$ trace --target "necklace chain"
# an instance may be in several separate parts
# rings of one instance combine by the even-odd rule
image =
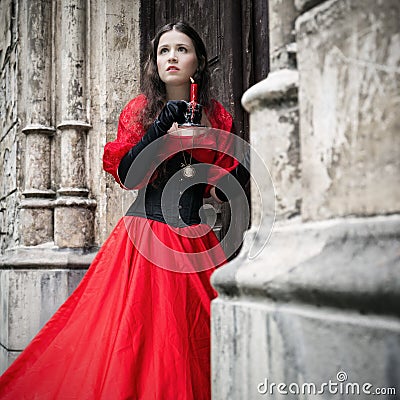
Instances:
[[[185,151],[183,147],[181,136],[182,136],[179,132],[179,138],[181,146],[183,159],[184,163],[182,165],[183,168],[182,173],[185,178],[190,178],[194,176],[196,172],[195,168],[191,165],[192,161],[193,152],[194,146],[194,133],[193,131],[192,138],[192,144],[190,153],[190,157],[189,164],[186,160]]]

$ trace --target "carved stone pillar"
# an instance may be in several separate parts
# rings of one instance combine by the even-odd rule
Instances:
[[[251,135],[251,144],[262,156],[270,172],[275,189],[276,197],[276,219],[290,218],[300,214],[301,198],[301,177],[298,112],[298,73],[296,67],[296,47],[294,35],[294,22],[298,13],[292,0],[285,1],[277,0],[269,0],[270,52],[270,65],[271,71],[266,79],[256,84],[243,95],[242,102],[246,110],[250,113]],[[254,191],[259,189],[254,185],[252,186],[253,216],[257,216],[260,207],[256,202],[259,197]],[[253,169],[254,173],[259,172]]]
[[[267,161],[276,189],[278,215],[293,202],[281,202],[294,187],[283,185],[291,167],[279,168],[281,156],[296,151],[301,162],[301,179],[295,184],[302,204],[297,207],[300,218],[281,218],[270,232],[261,225],[258,236],[253,227],[245,238],[243,249],[237,258],[213,273],[212,282],[220,295],[212,302],[212,357],[213,399],[244,399],[313,396],[318,389],[324,398],[335,392],[327,389],[328,382],[336,385],[341,396],[354,395],[369,397],[364,385],[371,389],[382,388],[388,394],[398,393],[400,353],[400,264],[398,254],[400,243],[400,152],[398,115],[400,4],[397,0],[374,1],[370,0],[295,0],[298,16],[295,23],[297,59],[298,74],[293,68],[277,68],[264,81],[249,89],[242,101],[250,114],[250,141]],[[271,1],[271,30],[289,32],[286,13],[289,1]],[[299,98],[298,115],[301,140],[288,142],[294,131],[288,106],[297,96],[297,90]],[[274,45],[275,34],[271,31],[271,65],[283,47]],[[265,245],[257,257],[251,257],[251,247]],[[253,215],[259,215],[260,205],[253,201]],[[263,192],[263,178],[252,172],[262,182],[256,182]]]
[[[62,121],[58,124],[57,128],[61,137],[61,148],[60,177],[59,188],[57,192],[58,197],[55,203],[54,228],[54,241],[57,246],[75,248],[89,246],[93,241],[93,209],[96,205],[95,201],[88,198],[89,191],[87,187],[86,170],[86,135],[91,126],[87,121],[87,95],[86,78],[87,46],[86,40],[87,36],[86,23],[87,19],[86,0],[66,0],[61,2],[62,73],[61,108]]]
[[[51,94],[51,56],[52,48],[50,44],[52,40],[51,24],[52,18],[52,1],[33,0],[27,3],[27,30],[30,34],[30,40],[26,41],[25,77],[26,81],[26,125],[22,131],[26,134],[25,150],[24,183],[23,199],[21,203],[21,223],[20,228],[22,245],[31,246],[53,241],[53,200],[55,193],[51,188],[51,172],[50,168],[51,148],[51,138],[55,131],[52,125]]]

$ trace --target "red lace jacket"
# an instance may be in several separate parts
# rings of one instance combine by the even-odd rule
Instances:
[[[147,104],[147,98],[142,94],[128,102],[120,115],[116,140],[106,143],[103,156],[103,166],[104,170],[112,175],[121,187],[125,188],[120,181],[117,172],[120,162],[123,157],[141,138],[145,134],[145,130],[141,121],[140,115],[142,110]],[[235,168],[238,164],[237,160],[225,152],[230,152],[233,145],[233,133],[228,134],[222,134],[218,136],[218,143],[214,147],[218,150],[193,149],[193,156],[196,160],[210,164],[214,164],[217,168],[211,168],[209,174],[208,181],[209,185],[204,196],[208,196],[211,185],[215,184],[222,176]],[[232,117],[219,102],[214,100],[211,114],[205,110],[208,118],[213,128],[228,132],[232,132]],[[175,151],[179,151],[178,147]]]

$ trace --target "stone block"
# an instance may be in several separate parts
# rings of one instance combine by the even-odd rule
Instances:
[[[305,220],[325,219],[337,216],[386,214],[400,212],[400,186],[399,182],[400,164],[400,124],[398,116],[400,64],[400,3],[396,0],[381,2],[369,0],[329,0],[301,15],[296,23],[300,88],[299,92],[303,193],[302,213]]]
[[[20,231],[21,244],[25,246],[35,246],[44,243],[53,241],[53,208],[22,208],[20,212],[21,222],[20,226],[21,232]]]
[[[336,397],[340,393],[347,397],[345,391],[357,390],[357,383],[361,395],[348,398],[365,398],[369,396],[361,391],[363,384],[370,383],[372,392],[377,388],[397,388],[400,381],[400,370],[397,366],[400,362],[400,322],[391,318],[367,316],[349,312],[335,312],[329,309],[284,304],[280,303],[254,302],[242,300],[228,302],[218,299],[212,302],[212,393],[215,400],[233,399],[231,400],[274,398],[285,398],[277,389],[277,385],[281,383],[285,384],[288,398],[303,398],[301,394],[309,395],[304,398],[314,398],[313,393],[294,393],[295,389],[306,383],[305,390],[313,390],[312,384],[316,385],[316,390],[324,390],[322,398],[335,398],[335,393],[322,386],[330,380],[337,385]],[[338,374],[343,371],[347,376],[339,386],[343,375]]]
[[[10,366],[15,359],[19,356],[20,352],[12,351],[7,351],[4,347],[0,346],[0,375]]]
[[[91,246],[93,243],[93,234],[94,229],[93,224],[93,211],[88,207],[79,207],[76,203],[77,199],[72,198],[70,199],[59,199],[60,203],[56,203],[56,207],[54,211],[54,243],[61,248],[83,248]],[[83,203],[86,202],[90,205],[90,199],[85,199],[80,201]],[[72,204],[68,204],[69,200]]]
[[[2,312],[1,318],[0,341],[1,345],[9,351],[22,351],[30,341],[72,292],[85,274],[86,270],[0,270],[0,308]]]

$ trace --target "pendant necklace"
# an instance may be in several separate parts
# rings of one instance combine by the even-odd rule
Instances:
[[[196,172],[195,168],[191,165],[192,160],[192,156],[194,145],[194,134],[193,132],[192,139],[192,145],[190,154],[190,158],[189,162],[186,161],[185,150],[183,150],[183,146],[181,138],[181,135],[179,135],[182,150],[182,154],[184,162],[181,164],[182,170],[182,174],[184,178],[191,178],[195,176]]]

